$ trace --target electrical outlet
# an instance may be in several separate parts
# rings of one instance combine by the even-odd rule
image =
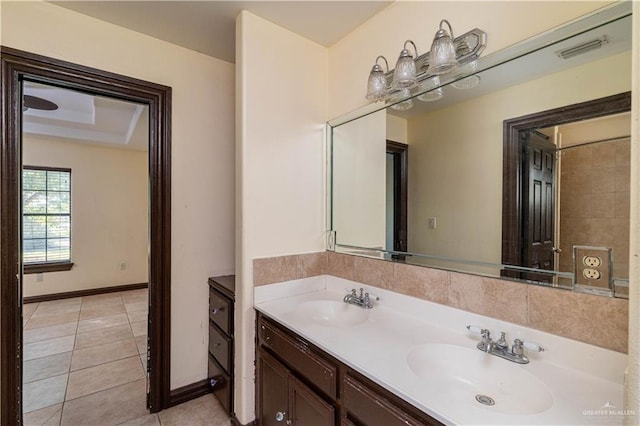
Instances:
[[[598,270],[589,268],[587,268],[583,270],[583,276],[588,279],[595,280],[597,280],[601,278],[601,274]]]
[[[431,229],[436,229],[437,223],[436,217],[429,217],[428,220],[428,228]]]
[[[36,276],[36,282],[43,282],[43,273],[37,273]]]
[[[598,268],[602,263],[601,259],[599,257],[595,256],[584,256],[582,260],[584,265],[591,268]]]
[[[127,268],[127,263],[125,262],[120,262],[119,267],[120,271],[125,271]]]

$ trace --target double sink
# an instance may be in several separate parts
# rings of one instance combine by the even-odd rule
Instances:
[[[359,287],[363,284],[328,276],[322,276],[258,287],[254,291],[255,308],[300,335],[333,356],[445,424],[622,424],[624,418],[611,411],[611,407],[622,407],[622,386],[626,355],[449,307],[375,288],[367,288],[381,298],[371,310],[344,303],[345,288]],[[542,353],[529,353],[530,364],[520,365],[476,349],[481,336],[470,334],[465,326],[469,324],[475,324],[497,331],[506,331],[508,338],[533,339],[545,345],[546,351]]]

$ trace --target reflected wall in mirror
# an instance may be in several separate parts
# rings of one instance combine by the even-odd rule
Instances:
[[[503,122],[515,118],[628,92],[631,86],[631,29],[630,12],[625,5],[594,23],[592,16],[587,27],[574,24],[571,37],[558,37],[550,43],[553,34],[525,42],[527,55],[518,46],[480,59],[478,69],[479,85],[464,91],[452,87],[453,78],[442,78],[443,98],[434,102],[424,102],[417,98],[410,110],[383,109],[331,127],[332,185],[330,227],[335,232],[337,250],[389,258],[396,256],[410,263],[494,276],[505,276],[505,270],[514,269],[503,264]],[[389,216],[386,163],[386,140],[407,144],[408,170],[406,251],[394,249],[390,235],[393,221]],[[546,282],[561,286],[573,286],[573,267],[558,257],[547,272],[531,266],[542,275],[523,275],[514,278]],[[600,47],[566,59],[559,53],[594,40],[605,40]],[[571,127],[566,121],[528,128],[539,132],[567,133]],[[590,211],[600,211],[609,196],[590,196]],[[628,278],[628,269],[622,261],[614,265],[615,278]],[[569,230],[580,223],[565,215],[564,221],[557,220],[557,226]],[[611,179],[601,168],[591,169],[590,182],[596,182],[598,173],[605,179]],[[572,179],[566,176],[563,184],[554,186],[553,193],[562,186],[568,194]],[[577,240],[570,245],[606,244],[606,241]],[[624,250],[618,249],[613,259],[625,259]],[[566,194],[572,201],[584,196]],[[563,155],[569,158],[573,155],[567,147]],[[553,215],[561,218],[562,210],[554,210]],[[621,173],[620,186],[626,185]],[[552,227],[554,235],[560,231]]]

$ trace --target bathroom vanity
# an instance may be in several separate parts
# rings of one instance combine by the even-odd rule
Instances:
[[[317,425],[350,424],[360,425],[481,424],[622,424],[625,412],[622,408],[623,377],[627,355],[528,328],[327,275],[256,287],[255,292],[255,307],[257,311],[256,402],[258,423],[265,425],[294,424],[298,422]],[[504,331],[510,345],[515,339],[538,344],[544,348],[543,353],[524,349],[530,363],[521,365],[478,350],[481,336],[468,332],[466,325],[489,329],[496,338]],[[366,309],[346,303],[342,300],[354,288],[370,292],[373,308]]]

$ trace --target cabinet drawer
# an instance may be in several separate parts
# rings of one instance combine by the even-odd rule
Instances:
[[[228,413],[232,413],[232,393],[231,389],[232,383],[230,376],[223,371],[212,358],[209,354],[208,361],[208,369],[209,385],[212,391]]]
[[[232,336],[233,334],[233,322],[232,301],[210,288],[209,297],[209,314],[210,320],[217,324],[227,335]]]
[[[209,352],[213,355],[220,365],[224,368],[227,373],[230,372],[230,362],[232,359],[231,351],[232,347],[230,339],[219,331],[213,323],[209,323]]]
[[[343,398],[344,406],[347,410],[350,416],[355,417],[358,421],[367,425],[401,426],[414,425],[423,425],[426,424],[410,416],[399,407],[389,401],[352,376],[345,375],[344,379]]]
[[[320,390],[335,400],[337,396],[336,388],[337,386],[337,368],[318,355],[314,353],[308,345],[301,340],[292,338],[264,320],[261,320],[259,327],[259,337],[262,344],[270,348],[295,370],[308,380]]]

